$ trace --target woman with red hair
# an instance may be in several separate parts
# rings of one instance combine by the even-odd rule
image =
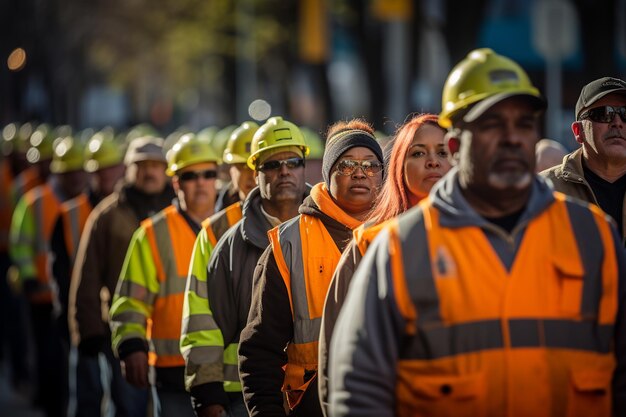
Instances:
[[[451,165],[448,159],[448,153],[444,143],[445,130],[438,125],[438,116],[431,114],[422,114],[414,117],[400,127],[397,131],[388,166],[388,173],[384,184],[378,196],[374,207],[363,225],[354,231],[354,237],[344,251],[335,271],[326,299],[320,332],[319,347],[318,385],[322,409],[327,415],[327,380],[328,348],[334,325],[346,296],[351,279],[368,246],[382,228],[382,223],[408,210],[426,197],[435,183],[450,170]]]

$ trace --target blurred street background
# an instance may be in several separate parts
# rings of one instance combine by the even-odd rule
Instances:
[[[142,122],[149,122],[166,134],[183,125],[192,130],[239,123],[251,116],[263,120],[270,115],[282,115],[299,124],[321,130],[337,119],[360,116],[372,121],[377,129],[389,133],[411,112],[440,111],[440,91],[449,69],[475,47],[489,47],[521,63],[551,102],[544,134],[568,144],[572,110],[581,86],[599,76],[625,77],[626,71],[626,0],[368,0],[263,0],[3,0],[0,4],[0,109],[1,123],[35,120],[55,124],[69,124],[78,129],[111,126],[118,130]]]
[[[153,125],[164,138],[177,130],[199,131],[210,127],[216,130],[252,119],[262,122],[276,114],[321,134],[334,121],[360,116],[371,122],[382,135],[390,135],[412,112],[440,112],[442,87],[449,70],[474,48],[488,47],[519,62],[547,98],[549,105],[541,135],[561,142],[569,151],[576,146],[570,130],[575,102],[583,85],[603,75],[626,79],[626,0],[189,0],[1,0],[0,5],[0,127],[13,122],[48,123],[53,126],[70,125],[75,130],[113,128],[117,133],[142,123]],[[29,405],[29,386],[11,388],[4,352],[0,351],[0,416],[39,416]]]

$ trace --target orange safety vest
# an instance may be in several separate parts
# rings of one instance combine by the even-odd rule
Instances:
[[[285,376],[282,390],[286,393],[288,404],[291,409],[298,405],[304,393],[316,375],[318,366],[318,342],[325,299],[333,274],[342,254],[321,220],[310,215],[302,214],[296,218],[280,225],[267,232],[277,265],[288,292],[294,325],[293,332],[293,340],[287,346],[288,362],[285,367]],[[311,190],[311,195],[322,212],[353,229],[362,223],[344,212],[336,205],[328,193],[325,185],[317,185]]]
[[[368,248],[379,233],[388,223],[388,221],[369,226],[365,224],[358,228],[354,230],[353,235],[356,244],[361,256],[364,256]]]
[[[596,207],[586,208],[566,200],[563,194],[555,193],[556,201],[528,224],[510,272],[505,269],[483,231],[477,227],[446,228],[439,225],[439,211],[427,199],[420,204],[422,219],[416,222],[416,216],[403,217],[391,222],[389,250],[394,295],[398,308],[407,321],[397,369],[396,414],[400,416],[458,417],[469,416],[497,417],[611,416],[611,381],[616,364],[612,350],[613,328],[617,313],[618,288],[616,255],[610,228],[604,214]]]
[[[184,294],[188,271],[196,236],[185,219],[174,206],[169,206],[161,212],[165,221],[159,221],[155,223],[154,218],[148,218],[142,222],[151,250],[157,273],[157,278],[160,284],[160,291],[155,301],[151,318],[152,324],[148,328],[147,337],[154,346],[154,352],[150,352],[149,363],[157,367],[167,367],[184,366],[185,362],[179,348],[183,310]]]
[[[49,268],[49,243],[57,217],[60,213],[61,203],[48,183],[43,184],[26,193],[25,196],[28,206],[33,212],[35,224],[35,265],[37,273],[37,279],[42,286],[50,287],[51,270]],[[52,302],[53,296],[51,289],[46,291],[38,292],[30,301],[37,303],[48,303]]]
[[[80,238],[88,217],[93,207],[89,201],[89,197],[85,194],[81,194],[74,199],[63,203],[61,207],[61,215],[63,220],[64,236],[67,251],[70,261],[70,265],[74,264]]]
[[[209,217],[202,222],[202,227],[207,231],[207,237],[214,248],[219,240],[229,228],[242,219],[242,202],[239,201],[225,208],[221,211]]]

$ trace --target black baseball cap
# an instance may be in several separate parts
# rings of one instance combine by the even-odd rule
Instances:
[[[617,92],[626,94],[626,81],[620,79],[609,77],[604,77],[593,81],[583,87],[575,108],[576,116],[576,120],[580,120],[579,117],[582,111],[603,97],[611,93]]]

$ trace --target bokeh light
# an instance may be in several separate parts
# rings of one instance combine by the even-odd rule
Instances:
[[[248,111],[250,117],[257,121],[263,121],[269,118],[271,114],[271,108],[270,104],[266,101],[261,99],[257,99],[252,102],[249,106]]]
[[[24,68],[26,61],[26,56],[27,58],[26,51],[22,48],[17,48],[12,51],[7,60],[7,65],[9,70],[17,72]]]

